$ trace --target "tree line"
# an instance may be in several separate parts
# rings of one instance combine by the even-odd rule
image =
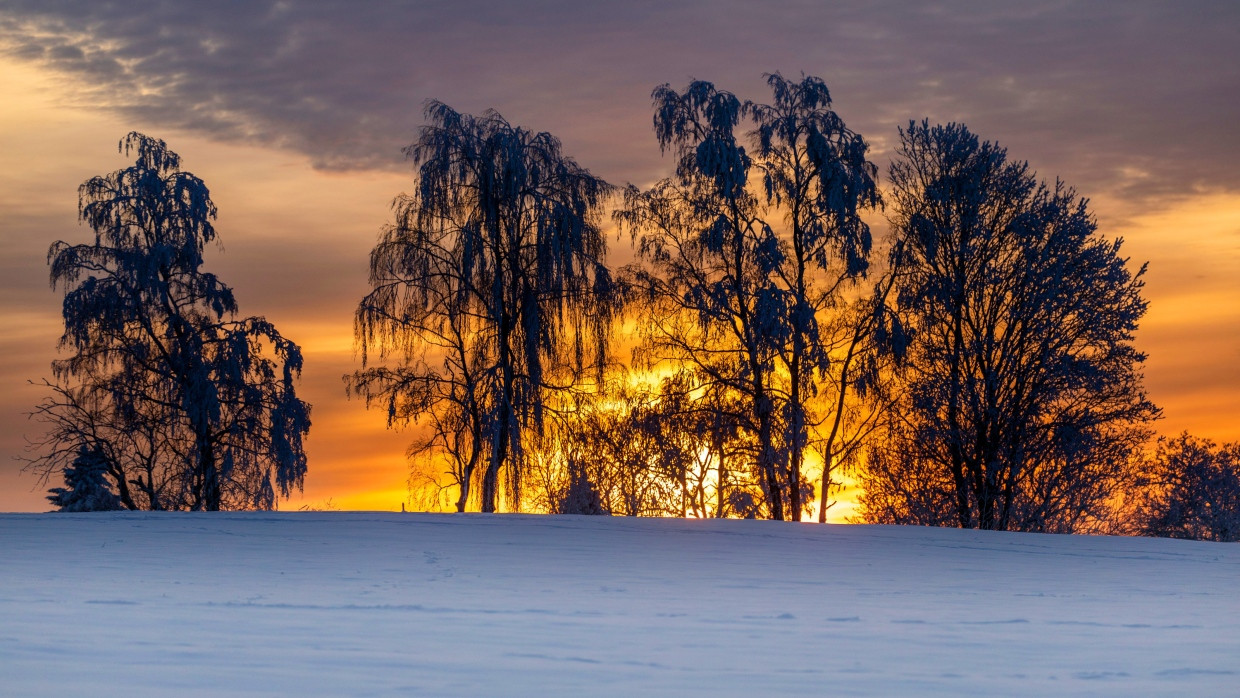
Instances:
[[[414,188],[394,201],[394,216],[370,254],[370,286],[354,317],[362,368],[345,378],[349,393],[386,412],[389,427],[416,425],[411,478],[457,510],[800,519],[814,511],[823,522],[843,471],[861,481],[860,520],[1009,530],[1131,532],[1235,539],[1237,448],[1182,436],[1147,451],[1159,411],[1146,397],[1134,335],[1145,309],[1142,266],[1132,269],[1118,241],[1100,234],[1087,202],[1063,182],[1044,182],[1024,163],[959,124],[908,123],[883,182],[865,140],[839,118],[823,80],[766,75],[770,100],[753,103],[704,81],[653,90],[655,140],[675,168],[647,189],[607,184],[564,153],[556,137],[510,124],[493,110],[476,117],[431,100],[418,140],[404,151],[416,167]],[[309,408],[292,391],[301,353],[260,317],[237,321],[231,291],[198,268],[215,211],[206,189],[161,142],[133,133],[121,145],[140,154],[136,166],[82,185],[80,211],[96,233],[96,245],[52,246],[53,284],[66,287],[64,348],[77,353],[55,364],[50,396],[35,412],[52,426],[35,467],[67,476],[49,499],[62,508],[270,508],[304,477]],[[637,250],[634,262],[608,267],[607,216]],[[882,219],[886,233],[876,236],[867,221]]]

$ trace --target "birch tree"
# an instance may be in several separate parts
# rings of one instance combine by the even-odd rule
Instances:
[[[644,192],[630,189],[618,219],[640,239],[639,252],[646,267],[636,272],[652,308],[642,327],[644,359],[689,365],[704,391],[735,396],[719,403],[744,404],[740,418],[756,444],[752,464],[760,482],[765,516],[798,520],[813,502],[813,489],[803,472],[808,452],[820,446],[825,464],[820,515],[826,511],[833,459],[852,451],[855,420],[845,419],[849,397],[869,374],[861,369],[862,357],[879,346],[870,341],[883,314],[871,317],[861,311],[866,294],[859,284],[867,272],[872,238],[861,213],[880,205],[875,166],[866,159],[867,143],[832,110],[829,91],[821,79],[809,76],[793,82],[776,73],[766,76],[773,100],[769,105],[743,101],[705,81],[694,81],[681,93],[665,85],[654,91],[656,135],[661,147],[675,156],[676,174]],[[820,441],[817,428],[829,422],[829,438]],[[748,124],[754,128],[748,135],[738,132]],[[819,389],[829,385],[830,402]]]
[[[760,199],[748,188],[753,162],[736,133],[749,105],[706,81],[694,81],[681,93],[664,84],[653,92],[655,133],[661,148],[675,155],[676,174],[643,192],[631,187],[616,218],[639,238],[639,253],[648,266],[633,269],[651,309],[641,328],[648,360],[688,364],[708,391],[726,390],[744,396],[746,424],[757,437],[753,464],[761,483],[766,515],[774,519],[786,518],[782,470],[787,457],[781,448],[776,366],[780,349],[788,340],[787,297],[775,274],[785,255],[774,232],[761,218]]]
[[[866,159],[868,144],[833,111],[829,89],[821,79],[810,76],[794,82],[777,73],[766,76],[773,103],[751,106],[756,129],[756,165],[761,174],[762,191],[774,217],[783,217],[784,262],[776,270],[787,298],[788,340],[779,354],[787,373],[787,395],[784,401],[790,513],[798,521],[803,507],[802,472],[815,418],[811,406],[824,383],[837,391],[835,403],[827,407],[831,433],[823,449],[824,471],[819,504],[819,521],[825,521],[833,460],[841,431],[850,387],[863,375],[857,365],[868,336],[869,317],[846,308],[845,293],[853,289],[868,269],[872,241],[869,227],[860,214],[880,204],[875,165]],[[821,322],[831,323],[838,332],[823,331]]]
[[[527,440],[540,431],[553,394],[577,384],[592,372],[601,377],[618,296],[605,260],[606,244],[598,214],[613,188],[562,153],[560,142],[549,134],[513,126],[492,110],[478,116],[460,113],[440,102],[430,101],[419,139],[404,151],[415,163],[417,178],[413,193],[395,199],[395,222],[383,231],[371,257],[371,292],[361,301],[355,317],[355,333],[364,368],[349,378],[352,389],[370,404],[385,404],[391,420],[428,422],[433,434],[430,443],[449,456],[461,488],[457,509],[465,509],[476,470],[481,468],[481,511],[495,512],[505,484],[510,507],[518,509]]]
[[[120,141],[120,152],[137,157],[133,166],[86,181],[79,189],[79,218],[95,232],[92,243],[55,242],[49,252],[52,287],[65,291],[60,349],[70,355],[52,363],[54,380],[43,382],[53,394],[35,408],[34,416],[49,425],[33,466],[45,473],[66,469],[83,453],[106,472],[125,508],[208,510],[275,507],[276,498],[301,487],[307,469],[303,440],[309,429],[310,406],[296,397],[295,384],[302,367],[301,349],[261,316],[236,319],[237,305],[232,290],[212,274],[201,271],[204,248],[215,240],[216,208],[203,181],[180,169],[180,159],[163,141],[133,132]]]

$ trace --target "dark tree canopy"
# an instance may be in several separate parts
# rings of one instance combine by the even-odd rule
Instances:
[[[760,218],[760,198],[748,187],[753,161],[735,132],[748,108],[739,98],[704,81],[694,81],[681,93],[664,84],[653,91],[655,132],[661,148],[673,151],[677,173],[644,192],[630,186],[617,219],[639,237],[639,253],[647,265],[631,269],[650,308],[640,327],[650,361],[689,365],[708,391],[730,391],[744,396],[746,426],[756,435],[756,450],[751,461],[759,479],[767,516],[783,520],[785,513],[779,430],[775,379],[779,350],[788,337],[785,296],[777,282],[776,270],[785,258],[775,232]]]
[[[52,396],[36,407],[35,415],[49,424],[44,453],[32,462],[46,473],[66,468],[82,452],[103,463],[126,508],[207,510],[274,507],[277,492],[283,497],[302,484],[307,467],[302,441],[309,428],[309,405],[296,397],[294,385],[302,366],[301,350],[261,317],[234,319],[238,308],[231,290],[212,274],[201,271],[204,248],[217,238],[212,222],[217,210],[203,181],[180,169],[180,157],[159,140],[131,132],[120,143],[121,152],[137,157],[133,166],[86,181],[79,189],[79,218],[93,229],[95,240],[89,244],[54,243],[49,252],[52,288],[64,288],[62,350],[70,355],[53,363]]]
[[[875,448],[863,480],[867,520],[1006,529],[1070,531],[1088,527],[1123,481],[1158,411],[1146,398],[1140,371],[1144,356],[1133,347],[1133,336],[1146,309],[1140,270],[1131,273],[1117,241],[1101,237],[1084,201],[1063,184],[1041,185],[1025,163],[1008,161],[1005,149],[980,140],[961,125],[932,126],[922,121],[902,130],[898,158],[891,166],[892,223],[896,237],[896,305],[915,335],[897,390],[904,396],[893,416],[889,440]]]
[[[459,509],[465,508],[476,468],[483,463],[481,509],[496,510],[502,473],[506,475],[510,506],[518,507],[527,439],[540,431],[553,394],[574,385],[590,370],[601,376],[617,295],[605,263],[606,243],[599,225],[599,210],[613,188],[561,153],[561,143],[547,132],[536,133],[512,125],[492,110],[478,117],[461,113],[432,100],[418,141],[405,150],[418,169],[415,192],[395,200],[396,222],[384,230],[371,256],[371,292],[360,302],[354,328],[365,366],[373,353],[395,365],[367,367],[349,378],[352,390],[387,407],[390,422],[427,421],[432,435],[413,450],[443,453],[460,488]]]

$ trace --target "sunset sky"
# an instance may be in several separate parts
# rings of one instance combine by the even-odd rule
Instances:
[[[627,3],[438,1],[366,3],[307,1],[205,3],[0,0],[0,507],[0,511],[46,511],[45,486],[21,471],[24,440],[40,428],[24,416],[43,394],[26,382],[48,376],[61,326],[60,295],[48,288],[47,248],[54,241],[86,242],[92,233],[76,221],[78,184],[127,165],[115,145],[131,129],[162,138],[212,190],[223,249],[209,251],[205,267],[235,289],[243,315],[264,315],[305,350],[306,366],[299,394],[313,405],[306,491],[280,508],[331,504],[342,509],[399,509],[406,496],[408,433],[388,433],[382,417],[345,398],[341,376],[355,369],[351,312],[366,290],[366,260],[394,196],[412,185],[411,168],[399,151],[416,137],[424,101],[433,97],[467,113],[494,107],[511,122],[555,134],[578,162],[611,183],[644,186],[671,172],[651,132],[650,92],[656,85],[704,78],[749,100],[769,100],[761,74],[816,75],[827,81],[840,116],[871,143],[871,156],[884,175],[898,128],[909,120],[958,121],[1032,165],[1045,180],[1060,178],[1090,198],[1103,235],[1122,238],[1132,266],[1149,261],[1146,295],[1151,305],[1138,337],[1150,397],[1165,410],[1158,431],[1240,441],[1240,4],[1229,2],[726,2],[659,0]],[[616,240],[615,259],[629,259],[627,240]]]

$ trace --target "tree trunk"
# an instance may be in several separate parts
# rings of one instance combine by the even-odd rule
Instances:
[[[791,519],[795,521],[801,521],[802,503],[800,487],[801,466],[803,461],[805,420],[800,387],[800,356],[797,348],[800,343],[799,338],[794,340],[794,350],[793,365],[790,378],[792,383],[790,396],[792,424],[791,423],[790,458],[790,497]]]
[[[496,513],[499,471],[507,455],[508,438],[506,432],[508,428],[508,411],[503,409],[499,425],[492,437],[492,446],[491,455],[483,476],[481,499],[481,512],[486,513]]]
[[[988,460],[977,468],[978,472],[975,477],[976,487],[976,495],[978,514],[978,529],[991,530],[995,529],[996,519],[994,489],[990,473],[996,464]]]
[[[823,451],[823,471],[818,516],[818,523],[825,523],[828,506],[829,489],[834,465],[834,456],[835,444],[843,422],[843,413],[846,400],[849,369],[862,335],[860,331],[854,333],[840,372],[838,397],[835,408],[832,427]]]
[[[456,503],[456,513],[464,513],[468,502],[470,486],[474,472],[476,468],[477,454],[476,448],[475,452],[470,461],[465,467],[461,481],[459,485],[460,493]]]
[[[108,473],[117,484],[118,496],[123,506],[129,510],[137,510],[137,507],[133,500],[129,487],[129,482],[125,479],[124,474],[117,465],[109,462],[108,469]]]
[[[722,431],[720,426],[716,424],[712,435],[714,452],[717,459],[717,467],[718,479],[716,497],[717,497],[715,518],[724,518],[726,514],[726,468],[724,455]]]
[[[790,497],[791,517],[793,521],[800,521],[803,510],[800,479],[805,447],[805,407],[801,389],[806,329],[802,325],[804,314],[802,306],[809,307],[808,294],[805,276],[806,265],[804,245],[804,231],[801,223],[800,198],[793,202],[792,213],[793,229],[792,239],[795,263],[795,279],[794,288],[795,298],[792,355],[789,368],[791,419],[789,444],[790,476]],[[797,180],[801,179],[798,167]]]
[[[759,426],[759,469],[763,476],[771,520],[785,520],[781,487],[776,467],[776,453],[773,442],[773,407],[769,398],[764,391],[760,390],[757,397],[757,406]]]
[[[955,313],[953,317],[953,340],[949,384],[948,425],[948,445],[950,462],[955,488],[958,520],[961,528],[968,528],[972,527],[969,499],[969,485],[966,475],[966,461],[963,451],[963,436],[959,418],[962,375],[961,362],[964,349],[962,312],[964,305],[963,291],[958,291],[956,295]]]
[[[199,460],[199,469],[202,479],[203,492],[202,497],[202,506],[204,511],[220,511],[222,502],[222,498],[220,478],[212,444],[208,440],[204,445],[200,441]]]

